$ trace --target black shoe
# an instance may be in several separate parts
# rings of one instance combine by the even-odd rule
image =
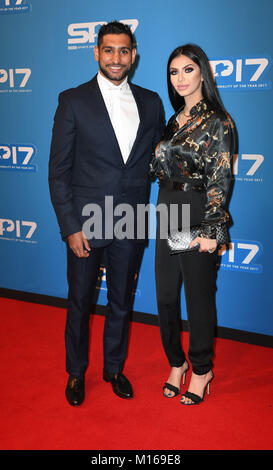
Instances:
[[[177,396],[180,392],[180,388],[177,387],[167,382],[166,382],[163,387],[163,396],[167,398],[173,398]],[[186,359],[182,366],[185,366],[184,371],[182,377],[182,382],[184,386],[185,382],[186,374],[189,368],[189,365]],[[174,393],[175,394],[172,394],[168,393],[164,390],[167,389],[170,391]]]
[[[114,393],[120,397],[126,399],[133,398],[133,392],[132,387],[129,381],[128,380],[122,373],[111,375],[106,371],[103,371],[103,379],[107,382],[111,382]]]
[[[206,388],[208,396],[210,393],[210,383],[212,380],[214,376],[212,371],[210,371],[210,374],[211,376],[209,380],[204,388],[202,396],[199,396],[195,394],[188,391],[187,391],[183,394],[182,394],[180,402],[184,405],[186,406],[200,404],[204,399]],[[192,401],[190,402],[186,402],[182,399],[185,397],[188,398]]]
[[[84,382],[84,378],[82,377],[77,377],[69,376],[69,377],[66,388],[65,393],[68,403],[72,406],[80,406],[84,400],[85,395]]]

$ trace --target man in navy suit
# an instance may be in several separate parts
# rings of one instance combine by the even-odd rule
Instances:
[[[105,229],[106,225],[114,224],[116,220],[106,220],[110,213],[105,206],[105,201],[111,200],[113,212],[119,204],[128,203],[136,212],[137,204],[147,204],[149,183],[148,172],[151,155],[160,138],[164,125],[162,104],[157,94],[128,82],[128,74],[135,60],[136,50],[132,33],[128,26],[115,21],[101,27],[94,53],[99,65],[99,72],[92,80],[77,87],[60,93],[58,107],[54,118],[49,167],[49,181],[51,198],[60,228],[61,235],[67,244],[67,274],[69,287],[67,317],[65,332],[66,358],[66,369],[69,375],[66,390],[66,397],[71,406],[78,406],[83,402],[85,394],[84,377],[88,362],[89,334],[89,316],[102,259],[106,268],[108,302],[104,328],[103,341],[104,362],[103,379],[112,384],[113,391],[121,398],[133,398],[133,391],[130,382],[122,373],[127,352],[128,335],[134,278],[144,249],[144,239],[118,237]],[[103,223],[100,235],[89,237],[83,227],[90,204],[96,204],[101,211]]]

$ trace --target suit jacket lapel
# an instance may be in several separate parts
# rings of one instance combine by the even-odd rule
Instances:
[[[143,101],[139,92],[139,89],[133,85],[134,84],[129,83],[132,93],[135,99],[138,110],[140,120],[137,132],[135,141],[132,148],[129,156],[126,163],[127,164],[131,161],[137,148],[139,142],[140,142],[144,127],[144,110]]]
[[[97,124],[103,126],[110,140],[112,147],[119,155],[122,164],[124,165],[124,161],[122,156],[116,135],[114,130],[102,95],[97,81],[97,75],[90,82],[90,90],[92,94],[92,106],[95,110],[96,116],[96,120]],[[132,148],[129,156],[127,160],[126,165],[133,159],[136,150],[139,142],[140,142],[144,127],[144,116],[145,118],[143,102],[138,88],[133,85],[134,84],[129,83],[132,92],[135,99],[138,110],[140,120],[137,132],[135,141]]]
[[[97,75],[90,82],[90,90],[92,94],[92,106],[95,110],[96,121],[96,125],[101,125],[105,130],[110,140],[110,144],[114,150],[118,153],[123,164],[124,163],[116,135],[112,125],[111,120],[109,115],[102,95],[97,81]]]

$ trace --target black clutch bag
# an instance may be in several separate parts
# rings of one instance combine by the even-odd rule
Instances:
[[[199,250],[199,244],[194,245],[194,247],[190,248],[190,244],[196,237],[200,236],[201,230],[201,226],[192,226],[189,230],[185,230],[181,231],[177,230],[171,232],[167,238],[167,242],[170,254],[177,254],[189,251]],[[226,225],[216,226],[216,236],[217,246],[224,245],[228,243],[228,235]]]
[[[169,250],[169,254],[177,254],[182,253],[188,251],[193,251],[199,249],[199,244],[196,244],[194,247],[190,248],[190,244],[195,238],[199,236],[201,231],[199,226],[194,226],[187,230],[183,230],[181,231],[177,230],[173,231],[168,235],[167,242]]]

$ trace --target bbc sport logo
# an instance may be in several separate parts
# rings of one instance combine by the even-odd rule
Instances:
[[[39,243],[35,240],[34,233],[36,235],[37,223],[33,221],[19,220],[8,219],[4,218],[0,218],[0,241],[3,240],[17,242],[30,243],[35,244]]]
[[[271,66],[272,60],[270,56],[257,57],[241,56],[242,57],[213,58],[210,62],[215,78],[217,87],[220,89],[234,91],[267,90],[271,89],[271,81],[264,79]]]
[[[255,241],[243,240],[232,240],[227,251],[225,248],[219,250],[219,254],[221,257],[220,265],[221,269],[232,270],[234,271],[245,272],[253,274],[260,274],[263,272],[263,268],[261,264],[256,264],[257,259],[259,258],[263,251],[263,248],[260,242]]]
[[[3,13],[3,14],[10,13],[26,13],[30,12],[31,9],[31,5],[29,0],[0,0],[0,14]]]
[[[264,164],[264,156],[261,154],[248,154],[242,153],[244,154],[238,154],[234,155],[233,162],[233,174],[235,181],[246,183],[262,183],[263,181],[264,167],[263,162]]]
[[[0,93],[22,93],[31,92],[32,90],[28,88],[29,81],[31,76],[31,68],[10,68],[8,69],[0,68]]]
[[[108,23],[105,21],[99,21],[95,22],[73,23],[68,26],[68,50],[88,49],[94,47],[96,43],[97,34],[99,29],[102,25]],[[137,19],[126,19],[124,20],[118,20],[122,23],[126,24],[131,27],[132,34],[134,33],[139,23]]]
[[[33,165],[33,161],[37,153],[36,147],[32,145],[12,144],[0,144],[0,170],[14,171],[37,172],[37,165]]]

